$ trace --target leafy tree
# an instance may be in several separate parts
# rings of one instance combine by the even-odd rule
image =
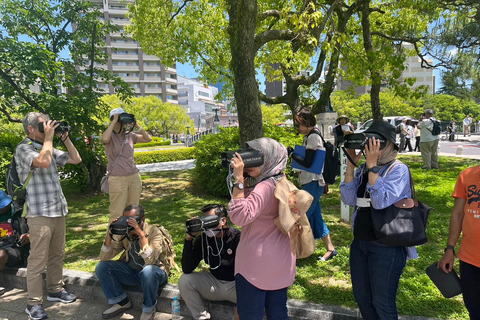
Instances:
[[[102,97],[101,101],[108,105],[110,109],[121,107],[126,111],[134,114],[145,130],[156,136],[163,135],[170,138],[170,133],[174,132],[177,134],[186,133],[186,124],[190,125],[190,127],[194,127],[194,122],[182,107],[178,105],[164,102],[159,98],[154,96],[138,97],[131,98],[131,100],[123,101],[116,95],[109,95]]]
[[[264,124],[276,125],[282,123],[283,123],[288,119],[285,115],[285,109],[283,106],[279,105],[266,105],[262,104],[261,108],[262,112],[262,118],[264,122]]]
[[[107,53],[101,48],[105,47],[105,36],[119,28],[99,20],[100,13],[90,2],[82,0],[60,0],[56,1],[40,0],[35,1],[25,0],[0,0],[0,26],[2,30],[0,34],[0,89],[3,95],[0,107],[1,112],[9,121],[20,122],[22,116],[28,112],[33,111],[49,114],[53,119],[66,121],[73,125],[72,138],[80,137],[75,144],[82,156],[84,168],[73,169],[73,176],[83,183],[86,179],[88,190],[99,190],[100,177],[105,173],[105,166],[97,153],[100,146],[95,146],[91,137],[100,130],[100,121],[107,111],[106,106],[98,102],[102,90],[96,88],[96,83],[100,79],[115,86],[121,95],[131,95],[131,87],[107,71],[95,66],[106,63]],[[70,56],[66,58],[62,52],[70,51]],[[87,144],[85,137],[90,137]]]

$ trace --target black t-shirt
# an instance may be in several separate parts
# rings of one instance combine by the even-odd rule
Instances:
[[[228,227],[224,229],[224,234],[222,238],[212,237],[213,238],[208,237],[204,234],[200,235],[193,241],[189,241],[185,240],[181,262],[183,273],[188,274],[193,272],[201,261],[204,260],[210,267],[210,272],[216,279],[226,281],[232,281],[236,278],[234,272],[236,251],[240,238],[241,232],[234,228]],[[219,260],[218,251],[221,250],[220,255],[221,261]],[[223,238],[223,248],[222,245],[222,240]]]
[[[371,207],[357,207],[357,214],[354,223],[354,238],[365,241],[371,241],[376,240],[375,232],[374,232],[372,219],[371,216]],[[368,180],[368,171],[364,171],[366,172],[363,174],[361,182],[357,190],[357,198],[370,198],[370,193],[366,192],[366,188]]]

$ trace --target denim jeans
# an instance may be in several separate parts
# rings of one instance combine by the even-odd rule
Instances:
[[[302,189],[310,193],[314,198],[311,206],[306,214],[310,223],[315,240],[316,239],[320,239],[328,235],[330,232],[327,226],[322,217],[321,210],[320,198],[323,194],[324,190],[324,186],[319,186],[317,181],[312,181],[312,182],[302,185]]]
[[[157,302],[158,290],[159,286],[167,282],[168,278],[165,272],[157,266],[153,265],[148,265],[144,267],[142,271],[138,271],[130,267],[126,262],[112,261],[100,261],[96,267],[95,273],[100,282],[102,288],[105,295],[108,299],[108,304],[115,304],[121,301],[127,297],[121,284],[133,286],[141,285],[143,292],[143,312],[150,312],[154,310]]]
[[[398,313],[396,305],[396,296],[400,278],[406,263],[406,248],[402,247],[394,247],[382,245],[374,241],[365,241],[354,239],[350,248],[350,263],[352,283],[354,296],[362,315],[363,319],[374,320],[378,319],[385,320],[394,320],[398,319]]]
[[[460,265],[461,285],[464,303],[468,311],[471,320],[480,320],[480,268],[462,261],[460,259]]]
[[[247,281],[240,273],[235,276],[235,281],[237,296],[237,309],[240,319],[257,320],[263,320],[265,310],[268,320],[288,320],[287,295],[288,287],[277,290],[263,290],[256,287]]]

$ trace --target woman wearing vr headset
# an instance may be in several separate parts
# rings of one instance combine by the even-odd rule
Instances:
[[[122,108],[115,108],[110,113],[110,124],[103,134],[102,141],[105,146],[105,150],[108,161],[107,171],[109,172],[108,182],[109,186],[109,198],[110,202],[109,211],[110,215],[109,224],[115,219],[121,216],[125,207],[132,204],[138,205],[142,189],[142,184],[140,175],[133,158],[135,143],[146,143],[152,140],[150,134],[143,129],[136,121],[134,116],[125,112]],[[135,128],[138,133],[131,132]]]
[[[228,212],[232,222],[242,227],[242,233],[237,250],[235,264],[235,276],[237,299],[237,308],[240,319],[262,320],[265,312],[268,319],[281,320],[288,319],[287,298],[288,287],[293,283],[296,273],[296,258],[290,247],[290,240],[288,234],[283,234],[273,221],[279,217],[279,202],[274,195],[276,184],[283,176],[287,161],[287,150],[281,143],[269,138],[260,138],[246,143],[248,147],[262,152],[264,156],[264,162],[261,166],[244,168],[243,160],[239,152],[232,160],[231,166],[234,170],[235,182]],[[244,180],[244,173],[249,177]]]
[[[404,164],[396,160],[399,147],[396,143],[395,127],[384,121],[375,121],[364,133],[368,140],[364,147],[366,162],[355,171],[356,164],[362,155],[362,152],[356,153],[355,149],[345,149],[353,162],[348,161],[345,179],[340,185],[342,202],[355,208],[352,216],[354,239],[350,248],[350,263],[353,292],[363,318],[371,320],[380,319],[398,319],[398,313],[396,305],[396,296],[400,278],[408,258],[417,258],[416,248],[396,247],[379,244],[376,240],[371,217],[371,206],[377,210],[385,208],[402,199],[411,198],[410,177],[408,167]]]

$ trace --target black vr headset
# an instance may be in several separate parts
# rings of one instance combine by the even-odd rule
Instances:
[[[189,234],[217,228],[220,222],[220,218],[216,215],[206,215],[187,221],[186,224],[187,233],[189,233]]]
[[[354,149],[363,151],[365,149],[365,145],[367,145],[369,140],[373,138],[380,140],[380,149],[384,149],[386,147],[387,141],[384,137],[378,134],[372,133],[355,133],[353,134],[345,135],[344,148],[349,149]]]
[[[257,167],[261,166],[264,162],[264,156],[262,152],[254,149],[248,148],[244,148],[234,151],[227,151],[222,153],[221,156],[222,166],[226,168],[230,166],[232,157],[236,157],[235,153],[239,153],[242,158],[244,164],[244,168]]]
[[[113,235],[121,235],[125,236],[121,239],[123,240],[133,228],[132,227],[128,225],[128,220],[131,219],[135,219],[139,225],[141,222],[141,218],[137,216],[132,217],[126,216],[121,216],[118,220],[110,224],[109,228],[110,230],[110,234]]]
[[[58,127],[56,127],[54,132],[57,133],[64,133],[70,131],[71,128],[66,121],[59,121],[55,124],[59,124]],[[42,133],[44,133],[44,122],[39,122],[38,125],[38,130]]]
[[[125,113],[121,113],[118,118],[118,122],[122,124],[136,123],[136,119],[134,115],[133,114]]]

